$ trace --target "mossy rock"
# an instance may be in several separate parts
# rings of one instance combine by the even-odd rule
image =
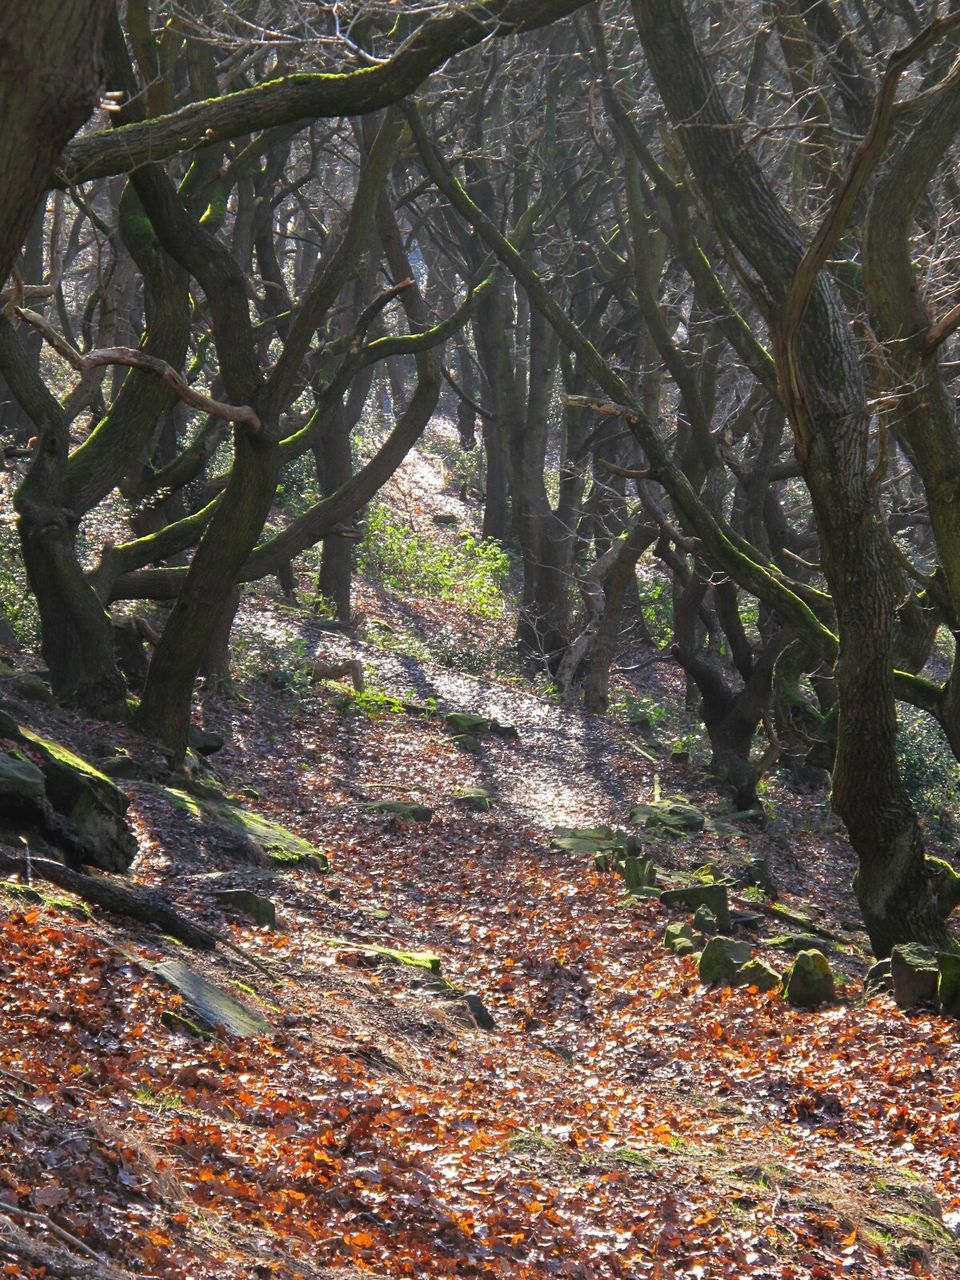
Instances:
[[[98,769],[113,780],[117,779],[131,781],[145,780],[148,771],[143,768],[140,763],[126,753],[122,753],[115,755],[101,758],[97,762]]]
[[[451,712],[444,715],[444,724],[457,736],[463,735],[477,737],[494,735],[506,738],[517,738],[518,734],[515,727],[503,724],[497,720],[469,713]]]
[[[716,916],[709,906],[701,904],[694,913],[693,924],[700,932],[708,936],[714,936],[720,932],[719,925]]]
[[[182,812],[186,813],[202,827],[209,827],[231,840],[234,854],[246,861],[263,862],[264,858],[281,867],[305,866],[324,872],[328,869],[328,860],[325,854],[310,843],[282,826],[251,811],[232,804],[224,794],[215,788],[196,782],[186,782],[177,788],[159,786],[151,788]]]
[[[461,750],[474,755],[480,755],[483,751],[483,744],[479,738],[471,734],[458,734],[451,737],[450,741]]]
[[[489,812],[492,806],[492,800],[491,793],[483,787],[461,789],[454,793],[455,800],[466,809],[476,812]]]
[[[44,777],[46,794],[54,810],[65,819],[69,829],[60,833],[63,844],[81,861],[106,871],[126,871],[137,853],[137,842],[125,819],[129,801],[122,791],[92,763],[59,744],[43,738],[24,726],[18,726],[18,738],[40,756],[40,768]]]
[[[730,914],[726,887],[718,884],[704,884],[662,891],[661,898],[667,907],[684,907],[693,912],[702,906],[706,907],[713,913],[720,931],[725,934],[730,928]]]
[[[401,822],[412,822],[429,823],[433,817],[434,811],[431,807],[413,802],[392,801],[384,800],[371,803],[366,806],[368,811],[382,813],[392,817]]]
[[[697,932],[689,922],[673,922],[667,926],[663,939],[663,945],[669,950],[677,954],[687,954],[701,948],[705,942],[703,935]]]
[[[657,870],[650,858],[638,858],[634,856],[626,856],[620,865],[620,871],[628,892],[635,894],[642,889],[656,887],[657,877]]]
[[[793,964],[784,976],[784,993],[787,1000],[798,1007],[812,1008],[836,1000],[836,994],[834,978],[829,962],[821,951],[806,950],[798,953]]]
[[[632,825],[640,827],[648,831],[661,831],[676,835],[686,834],[703,830],[706,819],[702,811],[680,798],[666,798],[646,804],[635,805],[630,811],[629,820]]]
[[[189,965],[177,959],[157,963],[138,961],[141,966],[163,980],[182,996],[185,1002],[205,1024],[215,1030],[221,1028],[229,1034],[240,1037],[258,1037],[270,1033],[270,1024],[192,969]]]
[[[813,935],[798,933],[792,934],[775,935],[767,940],[768,946],[786,951],[792,954],[796,954],[804,950],[816,950],[825,955],[830,955],[837,950],[837,945]]]
[[[938,910],[945,920],[960,903],[960,875],[946,860],[927,854],[925,858],[925,864],[932,888],[937,900]]]
[[[741,986],[755,987],[762,992],[767,992],[778,989],[782,984],[782,977],[775,969],[759,959],[751,959],[737,969],[733,981],[734,985]]]
[[[21,672],[14,672],[5,678],[5,692],[13,697],[30,702],[38,702],[48,704],[53,701],[52,693],[47,683],[38,676],[31,673]]]
[[[692,874],[696,881],[706,884],[722,884],[728,886],[732,883],[720,865],[709,861],[695,868]]]
[[[893,991],[892,963],[889,957],[875,963],[868,971],[864,979],[865,993],[869,999],[881,993]]]
[[[249,917],[257,924],[276,929],[276,907],[272,901],[246,889],[224,889],[214,892],[214,898],[219,904],[227,909]]]
[[[0,756],[0,805],[5,815],[14,816],[27,815],[44,820],[49,811],[43,772],[30,761],[3,752]]]
[[[937,959],[940,974],[938,986],[938,1003],[940,1010],[944,1015],[956,1018],[960,1017],[960,952],[938,952]]]
[[[577,856],[604,853],[612,855],[625,852],[626,847],[622,836],[607,825],[594,828],[580,828],[558,827],[554,828],[550,844],[551,849]],[[616,858],[610,858],[612,863]]]
[[[893,948],[890,959],[895,1001],[900,1007],[909,1009],[919,1007],[936,1008],[940,973],[936,949],[918,944],[901,944]]]
[[[750,960],[752,948],[749,943],[741,942],[725,936],[716,936],[707,942],[701,954],[698,969],[698,975],[701,983],[708,986],[719,983],[730,985],[734,982],[738,970]]]

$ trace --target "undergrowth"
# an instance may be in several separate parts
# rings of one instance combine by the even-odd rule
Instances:
[[[509,558],[497,542],[479,540],[469,533],[462,533],[458,544],[453,545],[425,538],[382,503],[371,506],[364,535],[358,549],[358,570],[398,591],[456,603],[466,610],[485,618],[498,618],[505,609],[504,590],[510,567]]]

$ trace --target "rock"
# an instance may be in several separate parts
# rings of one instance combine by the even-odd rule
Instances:
[[[444,723],[456,735],[472,735],[477,736],[491,734],[493,722],[487,718],[469,713],[451,712],[444,715]]]
[[[946,861],[928,854],[924,859],[926,868],[937,900],[938,909],[942,918],[946,919],[960,903],[960,874]]]
[[[746,928],[754,929],[765,920],[762,913],[749,912],[735,909],[730,909],[731,927],[735,929]]]
[[[431,821],[434,811],[428,806],[412,802],[386,801],[372,802],[365,807],[370,811],[383,813],[403,822],[420,822],[427,823]]]
[[[245,1037],[258,1037],[270,1032],[270,1024],[215,985],[208,981],[182,961],[171,959],[157,964],[138,960],[140,965],[173,987],[201,1020],[213,1029],[223,1028],[228,1034]]]
[[[494,1030],[496,1025],[495,1021],[483,1002],[478,996],[467,993],[464,997],[464,1001],[477,1026],[485,1030]]]
[[[550,842],[551,849],[575,855],[584,855],[600,853],[615,854],[625,852],[625,846],[621,837],[609,827],[589,828],[578,828],[556,827]]]
[[[738,968],[734,976],[734,986],[752,986],[763,992],[771,991],[780,987],[782,983],[781,975],[774,969],[759,959],[751,959]]]
[[[693,923],[694,927],[707,936],[714,936],[720,931],[716,915],[707,905],[700,905],[694,914]]]
[[[207,732],[190,723],[187,740],[188,746],[200,755],[208,755],[216,753],[224,747],[225,740],[222,734],[214,732]]]
[[[46,793],[54,810],[66,820],[69,828],[59,833],[64,846],[79,861],[107,871],[127,871],[137,852],[137,842],[126,822],[127,798],[109,778],[88,761],[56,743],[43,739],[24,726],[18,726],[18,733],[21,741],[33,748],[41,757],[40,768],[44,776]]]
[[[471,754],[478,755],[483,753],[483,745],[479,738],[471,734],[459,734],[451,737],[450,741],[460,749]]]
[[[435,525],[443,527],[446,526],[456,526],[459,522],[459,518],[456,514],[447,512],[439,512],[432,515],[432,520]]]
[[[867,972],[864,982],[866,996],[872,997],[884,992],[893,992],[892,962],[888,957],[875,963]]]
[[[698,969],[699,981],[706,986],[721,983],[728,985],[733,982],[740,967],[751,959],[751,947],[748,943],[740,942],[725,936],[715,936],[707,942],[701,954]]]
[[[730,927],[730,915],[726,887],[718,884],[706,884],[662,891],[661,898],[667,907],[679,906],[695,912],[700,906],[705,906],[713,913],[720,931],[726,933]]]
[[[806,950],[798,953],[793,964],[784,976],[784,993],[788,1001],[796,1006],[810,1008],[834,1001],[836,997],[834,978],[829,962],[820,951]]]
[[[329,868],[326,855],[312,844],[285,828],[249,810],[238,807],[216,788],[193,781],[185,781],[177,788],[157,786],[152,788],[178,809],[186,813],[203,828],[213,829],[220,838],[227,841],[234,857],[260,865],[272,863],[284,867],[298,866],[324,872]]]
[[[455,798],[459,804],[472,811],[479,812],[488,812],[493,804],[491,794],[486,788],[480,787],[461,789],[455,793]]]
[[[18,672],[7,678],[5,682],[6,691],[13,696],[29,702],[51,703],[53,700],[51,691],[46,682],[36,675],[25,672]]]
[[[258,925],[276,928],[276,908],[272,901],[248,890],[242,889],[226,889],[217,891],[214,895],[216,901],[226,908],[248,916]]]
[[[0,808],[5,816],[29,815],[44,819],[49,812],[43,772],[31,761],[8,754],[0,754]]]
[[[918,944],[903,944],[894,947],[890,957],[894,996],[898,1005],[904,1008],[925,1007],[936,1008],[940,974],[936,949]]]
[[[952,952],[938,952],[937,959],[940,975],[938,987],[938,1001],[941,1013],[955,1018],[960,1017],[960,953]]]
[[[704,937],[696,931],[689,922],[673,922],[667,926],[663,939],[663,944],[667,949],[679,954],[689,953],[690,951],[700,949],[705,941]]]
[[[657,878],[656,868],[649,858],[638,858],[634,856],[627,856],[622,863],[620,869],[628,892],[635,894],[641,889],[655,887]]]
[[[766,945],[796,954],[804,950],[814,950],[819,951],[825,955],[829,955],[836,951],[836,945],[814,935],[806,934],[787,934],[783,935],[777,935],[768,939]]]
[[[136,759],[122,751],[118,753],[100,758],[96,761],[97,768],[111,779],[138,781],[148,781],[156,777],[160,770],[159,766],[153,766],[147,761]]]
[[[629,821],[634,825],[649,831],[664,831],[674,835],[703,830],[705,823],[705,815],[698,809],[680,798],[667,798],[647,804],[637,804],[630,810]]]

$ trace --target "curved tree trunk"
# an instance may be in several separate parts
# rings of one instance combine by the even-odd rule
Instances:
[[[870,414],[857,350],[837,292],[821,273],[815,283],[792,350],[777,349],[778,375],[796,438],[796,451],[812,497],[820,539],[822,564],[836,608],[840,640],[837,680],[839,707],[837,750],[833,774],[833,803],[845,823],[859,860],[856,889],[874,951],[882,957],[898,942],[919,941],[950,945],[927,878],[918,819],[900,778],[896,752],[896,717],[892,663],[898,589],[875,496],[867,477]],[[695,42],[682,0],[633,0],[634,14],[650,69],[701,189],[727,234],[762,280],[775,308],[786,305],[805,246],[799,231],[779,201],[725,108],[722,96]]]
[[[0,12],[0,118],[4,122],[0,137],[0,286],[6,279],[64,146],[89,117],[98,102],[100,83],[99,55],[105,22],[113,0],[79,0],[65,6],[61,0],[34,0],[29,4],[5,3]]]

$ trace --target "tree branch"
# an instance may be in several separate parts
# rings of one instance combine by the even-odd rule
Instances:
[[[104,365],[120,365],[153,372],[165,382],[179,399],[190,406],[204,411],[210,416],[244,427],[252,434],[258,434],[262,429],[262,423],[256,412],[249,406],[233,406],[206,396],[193,389],[175,369],[165,361],[137,349],[126,347],[98,348],[84,355],[79,352],[59,334],[37,313],[19,307],[14,309],[17,316],[38,330],[51,347],[82,375]]]

